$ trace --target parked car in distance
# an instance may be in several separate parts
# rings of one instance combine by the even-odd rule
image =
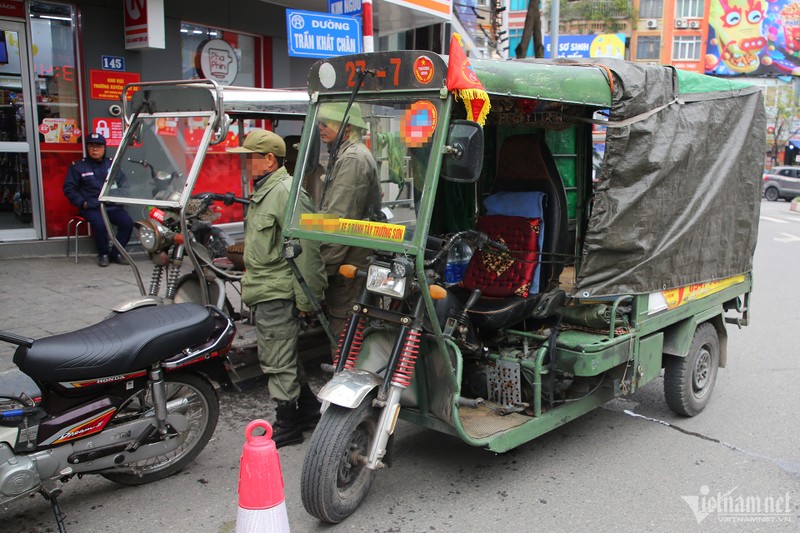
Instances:
[[[768,201],[776,201],[781,198],[790,201],[800,194],[800,167],[786,166],[778,166],[769,171],[764,174],[762,190],[765,197]]]

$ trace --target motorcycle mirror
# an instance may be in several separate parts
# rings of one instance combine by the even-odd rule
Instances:
[[[230,127],[231,121],[230,116],[226,113],[220,118],[218,127],[214,131],[211,138],[210,143],[211,145],[215,145],[220,143],[226,139]]]
[[[138,122],[134,126],[133,124],[134,131],[130,139],[130,144],[133,145],[141,144],[143,136],[144,130],[144,123],[140,121],[136,121]]]
[[[444,179],[452,182],[471,183],[477,181],[480,176],[483,162],[484,142],[483,129],[476,122],[465,120],[453,120],[448,135],[446,150],[441,173]]]

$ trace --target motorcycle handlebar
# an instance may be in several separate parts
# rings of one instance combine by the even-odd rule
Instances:
[[[215,201],[221,201],[224,205],[229,206],[235,203],[243,205],[249,205],[249,200],[244,198],[237,197],[234,193],[230,192],[223,193],[225,194],[212,193],[212,196]]]
[[[454,233],[441,247],[436,255],[431,259],[425,261],[425,267],[430,266],[436,263],[445,257],[453,246],[458,240],[468,240],[473,242],[476,248],[481,249],[487,246],[494,248],[502,252],[508,251],[508,247],[504,244],[490,239],[485,233],[472,229]]]
[[[150,163],[145,160],[139,160],[131,158],[128,158],[127,161],[138,164],[146,168],[150,171],[151,177],[152,179],[156,179],[155,178],[156,173],[154,168]]]

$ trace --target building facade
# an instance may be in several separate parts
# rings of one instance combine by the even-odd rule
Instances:
[[[207,0],[75,0],[71,2],[30,0],[5,0],[0,3],[0,197],[0,257],[3,244],[58,239],[66,236],[68,220],[78,211],[63,196],[62,185],[70,163],[85,156],[85,132],[100,132],[108,138],[107,154],[112,157],[124,132],[118,105],[122,88],[127,83],[208,77],[200,60],[204,46],[212,40],[230,51],[225,84],[254,87],[305,87],[307,74],[315,59],[290,56],[287,37],[286,8],[328,13],[329,0],[211,2]],[[469,48],[475,48],[476,19],[455,11],[451,0],[383,0],[374,3],[375,50],[422,48],[445,53],[451,30],[463,32]],[[207,156],[199,183],[218,192],[241,190],[239,159],[213,152]]]

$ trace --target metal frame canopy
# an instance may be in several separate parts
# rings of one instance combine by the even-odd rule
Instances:
[[[120,165],[120,155],[135,141],[136,129],[129,127],[137,120],[182,117],[199,117],[207,120],[206,128],[197,149],[197,155],[187,173],[180,200],[125,198],[109,194],[113,184],[108,180],[100,194],[100,200],[113,203],[154,206],[165,208],[177,208],[186,204],[193,189],[209,145],[222,141],[225,137],[232,120],[251,118],[258,119],[273,119],[304,120],[310,100],[305,90],[280,89],[269,89],[221,86],[212,80],[179,80],[175,81],[148,82],[125,85],[122,93],[125,133],[108,175],[114,176]]]
[[[274,115],[301,119],[305,116],[309,101],[304,89],[274,89],[231,86],[222,86],[211,80],[179,80],[173,81],[136,83],[126,85],[123,91],[125,107],[125,121],[129,123],[135,111],[145,99],[158,101],[151,108],[148,113],[154,115],[179,112],[208,111],[215,111],[219,117],[225,114],[238,117],[267,118]]]

